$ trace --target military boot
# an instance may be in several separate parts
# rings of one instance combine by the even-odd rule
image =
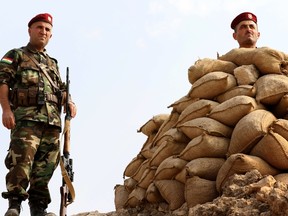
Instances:
[[[20,199],[16,197],[13,197],[8,199],[9,201],[9,207],[7,211],[4,216],[18,216],[20,215],[20,211],[22,199],[21,201]]]
[[[57,216],[53,213],[47,213],[46,209],[47,207],[47,205],[42,203],[30,203],[29,201],[30,211],[31,216]]]

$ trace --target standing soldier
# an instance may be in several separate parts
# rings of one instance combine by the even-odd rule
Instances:
[[[72,118],[76,116],[76,106],[65,93],[65,84],[61,80],[58,68],[57,61],[48,55],[45,48],[52,36],[52,16],[47,13],[37,15],[28,22],[28,31],[30,38],[28,45],[17,49],[13,49],[6,53],[0,62],[0,101],[2,109],[2,122],[4,126],[11,131],[11,139],[7,156],[5,160],[5,165],[9,170],[6,176],[6,182],[7,192],[2,192],[2,197],[9,200],[9,206],[5,216],[16,216],[20,215],[21,202],[28,199],[30,208],[31,216],[55,215],[46,211],[48,205],[51,201],[48,184],[59,162],[60,154],[60,146],[59,137],[61,130],[61,107],[68,98]]]

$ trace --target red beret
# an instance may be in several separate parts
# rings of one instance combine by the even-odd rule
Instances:
[[[256,15],[252,14],[254,13],[248,12],[244,12],[240,14],[236,17],[234,19],[231,23],[231,28],[234,29],[235,29],[236,26],[242,21],[247,20],[251,20],[257,24],[257,19]]]
[[[42,13],[44,14],[39,14],[34,17],[29,21],[28,26],[29,27],[34,23],[40,21],[46,22],[52,25],[52,23],[53,19],[51,15],[47,13]]]

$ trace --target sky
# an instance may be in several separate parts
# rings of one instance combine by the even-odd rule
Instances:
[[[2,57],[8,50],[26,45],[29,41],[27,24],[36,14],[49,12],[53,17],[53,36],[46,48],[50,56],[58,60],[63,79],[65,80],[66,67],[69,67],[72,96],[78,108],[77,117],[71,121],[71,155],[74,167],[74,184],[76,195],[75,202],[68,206],[68,215],[92,211],[107,212],[114,211],[114,185],[124,183],[123,172],[132,159],[139,153],[147,137],[136,131],[154,116],[172,112],[168,106],[187,94],[191,87],[188,78],[188,68],[201,58],[217,58],[217,52],[221,55],[239,46],[232,37],[230,25],[233,18],[241,12],[250,11],[257,15],[259,28],[261,35],[257,47],[267,46],[288,53],[287,41],[288,29],[283,25],[287,20],[287,1],[283,0],[274,1],[270,0],[121,0],[40,0],[16,0],[1,5],[0,57]],[[9,143],[9,131],[1,124],[0,129],[0,192],[5,191],[5,176],[7,172],[4,163]],[[61,171],[57,168],[49,186],[53,198],[48,210],[58,214],[60,202]],[[0,198],[0,215],[4,215],[8,205],[8,201]],[[29,215],[28,202],[23,202],[22,211],[24,216]]]

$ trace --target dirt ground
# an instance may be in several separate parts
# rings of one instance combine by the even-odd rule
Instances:
[[[245,216],[249,215],[254,216],[283,216],[288,215],[288,187],[286,183],[275,180],[273,176],[263,176],[256,170],[249,172],[244,175],[234,175],[227,181],[223,187],[223,191],[222,195],[210,202],[201,205],[197,205],[192,208],[188,208],[186,203],[180,208],[174,211],[168,211],[164,203],[154,205],[142,203],[144,205],[131,209],[123,209],[113,212],[105,213],[101,213],[97,211],[78,214],[73,216],[217,216]]]

